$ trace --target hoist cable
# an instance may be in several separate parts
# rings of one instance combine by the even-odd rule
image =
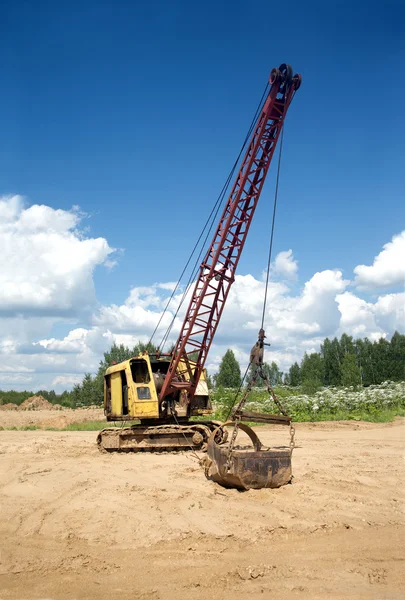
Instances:
[[[169,326],[159,346],[161,350],[168,339],[178,313],[197,274],[199,269],[199,261],[203,252],[214,223],[215,222],[220,208],[230,183],[243,151],[256,123],[258,114],[262,108],[265,97],[267,93],[268,83],[266,85],[260,100],[239,153],[216,202],[204,227],[199,239],[200,240],[209,220],[212,218],[211,223],[206,235],[198,256],[195,262],[180,302]]]
[[[272,221],[267,266],[265,290],[265,295],[263,305],[263,309],[261,325],[261,329],[264,329],[264,323],[267,298],[267,291],[269,279],[271,260],[274,234],[275,222],[277,203],[279,183],[283,142],[284,128],[282,124],[280,145],[276,181],[275,194],[274,199]],[[229,420],[231,414],[243,386],[252,362],[249,362],[241,382],[227,416],[226,420]]]
[[[215,207],[215,205],[211,212],[210,216],[208,218],[192,251],[179,278],[165,307],[153,332],[150,338],[149,343],[151,343],[156,332],[172,300],[179,286],[181,280],[186,270],[197,247],[200,241],[209,220]]]
[[[150,341],[151,342],[171,302],[183,276],[200,241],[211,219],[211,224],[206,235],[199,254],[195,262],[180,302],[169,326],[159,345],[159,349],[162,349],[168,338],[179,311],[186,297],[190,287],[197,273],[199,268],[198,264],[208,239],[210,233],[215,222],[220,208],[241,156],[256,124],[258,115],[262,109],[269,85],[268,82],[265,87],[248,130],[241,148],[233,166],[221,191],[215,203],[195,245],[191,253],[176,285],[152,334]]]
[[[275,222],[277,203],[279,183],[281,162],[283,144],[284,128],[283,123],[282,125],[280,147],[278,159],[278,163],[276,181],[275,193],[273,209],[272,221],[268,257],[266,277],[265,291],[261,324],[261,329],[264,329],[264,324],[267,299],[268,287],[273,244]]]

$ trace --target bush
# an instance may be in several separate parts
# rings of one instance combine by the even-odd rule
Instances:
[[[313,378],[309,379],[307,379],[302,382],[301,388],[303,393],[308,395],[312,395],[314,394],[322,388],[321,382],[317,379]]]

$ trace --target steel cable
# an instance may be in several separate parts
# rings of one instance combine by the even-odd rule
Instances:
[[[180,284],[180,282],[191,260],[210,221],[211,223],[207,232],[205,238],[191,272],[190,276],[179,304],[170,324],[167,329],[158,349],[162,349],[169,336],[175,320],[198,270],[198,264],[213,226],[216,221],[217,215],[225,197],[226,192],[232,179],[233,175],[252,132],[257,120],[257,117],[262,108],[265,97],[266,97],[269,83],[265,87],[238,155],[222,189],[210,213],[184,267],[173,291],[153,332],[149,341],[151,342],[156,333],[163,318]]]

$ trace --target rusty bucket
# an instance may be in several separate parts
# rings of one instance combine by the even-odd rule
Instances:
[[[237,427],[248,435],[254,448],[234,448],[230,451],[229,445],[221,445],[216,442],[216,431],[227,426],[235,426],[235,422],[226,422],[216,429],[209,438],[205,466],[205,471],[207,478],[225,487],[244,489],[276,488],[291,482],[292,477],[291,458],[291,448],[281,448],[265,449],[254,431],[247,425],[243,423],[238,423]]]

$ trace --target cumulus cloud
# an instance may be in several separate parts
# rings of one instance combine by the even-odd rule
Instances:
[[[395,294],[388,294],[379,297],[375,304],[375,317],[377,325],[379,326],[381,330],[391,332],[389,331],[400,330],[403,332],[405,329],[405,293],[399,293]]]
[[[130,334],[135,332],[139,335],[146,335],[151,333],[157,325],[163,309],[167,302],[167,292],[172,290],[172,284],[163,284],[154,285],[149,287],[135,287],[131,289],[129,296],[122,305],[113,304],[108,306],[104,306],[94,315],[93,320],[95,326],[110,330],[119,333],[125,333]],[[163,333],[170,324],[173,316],[170,312],[167,312],[162,319],[159,330]],[[179,331],[181,321],[177,318],[173,330],[174,331]],[[174,308],[180,300],[180,294],[172,300]]]
[[[59,354],[79,354],[88,349],[98,351],[102,348],[107,349],[109,345],[113,342],[110,331],[104,332],[98,328],[87,329],[83,328],[78,328],[69,332],[69,334],[62,339],[57,339],[53,338],[40,340],[31,344],[31,348],[29,353],[33,354],[45,352]]]
[[[29,386],[34,389],[53,386],[59,391],[80,381],[85,372],[95,372],[104,352],[115,342],[132,347],[138,340],[146,342],[158,323],[168,299],[177,285],[173,282],[158,282],[151,286],[134,286],[124,301],[96,308],[93,273],[97,265],[110,265],[113,252],[105,238],[88,238],[80,228],[82,216],[78,208],[67,211],[36,205],[27,208],[20,196],[0,199],[0,250],[3,260],[0,275],[0,386],[22,388]],[[306,352],[317,351],[324,337],[344,333],[372,339],[391,336],[395,329],[405,333],[405,293],[384,293],[373,299],[361,296],[361,290],[402,285],[404,260],[399,261],[405,238],[405,232],[387,244],[369,267],[362,265],[355,268],[356,288],[337,268],[317,272],[298,288],[298,266],[291,249],[278,253],[272,265],[272,276],[268,287],[265,327],[270,348],[266,349],[266,360],[276,362],[283,371]],[[249,274],[238,274],[231,289],[208,360],[208,370],[215,372],[225,351],[231,347],[243,367],[247,365],[251,346],[256,340],[262,317],[265,283]],[[159,343],[172,320],[183,291],[179,287],[169,310],[162,319],[154,341]],[[191,289],[175,319],[165,350],[177,339],[191,293]],[[80,326],[83,308],[93,311],[89,327]],[[65,335],[50,334],[55,323],[65,328]]]
[[[350,282],[344,279],[341,271],[326,270],[317,273],[303,286],[300,293],[294,295],[285,283],[271,282],[268,289],[268,302],[265,319],[267,339],[272,345],[266,352],[266,359],[277,363],[282,370],[286,370],[295,361],[301,359],[303,353],[317,351],[325,336],[339,335],[344,332],[361,337],[368,337],[373,340],[389,335],[396,329],[400,330],[403,317],[404,294],[390,294],[381,296],[373,303],[359,297],[348,289]],[[156,300],[156,289],[165,290],[162,285],[133,290],[124,304],[101,307],[95,318],[95,323],[91,329],[77,328],[61,339],[49,338],[31,344],[37,355],[31,357],[30,365],[35,365],[35,370],[53,373],[52,385],[61,388],[75,384],[79,377],[77,373],[95,370],[102,353],[110,347],[113,342],[131,347],[139,340],[146,342],[159,318],[167,296],[161,296]],[[265,284],[251,275],[237,275],[229,296],[207,364],[209,371],[215,372],[225,351],[230,347],[244,368],[248,362],[249,351],[255,341],[261,321]],[[186,307],[184,302],[166,348],[176,339]],[[160,334],[172,320],[173,313],[169,311],[164,320]],[[134,305],[135,297],[139,297],[143,306]],[[160,341],[162,335],[158,335],[155,341]]]
[[[371,290],[390,287],[397,285],[405,286],[405,230],[398,235],[394,235],[391,241],[384,245],[383,249],[374,259],[373,264],[369,266],[363,265],[359,265],[354,268],[356,286],[361,290]]]
[[[81,215],[76,210],[66,211],[42,205],[34,205],[26,208],[20,196],[0,198],[0,253],[2,264],[0,275],[0,315],[5,316],[21,315],[26,316],[36,315],[57,316],[77,315],[81,311],[89,308],[95,303],[95,297],[92,274],[96,266],[106,263],[113,250],[104,238],[86,238],[79,229]]]
[[[279,276],[283,278],[294,280],[297,278],[298,268],[298,262],[294,259],[292,250],[290,249],[288,250],[279,252],[276,257],[272,265],[272,273]]]

